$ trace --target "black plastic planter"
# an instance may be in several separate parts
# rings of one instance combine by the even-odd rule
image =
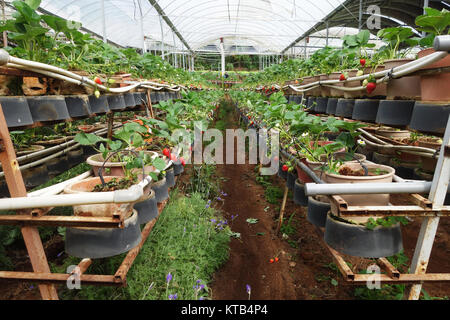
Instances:
[[[287,186],[289,190],[293,191],[295,186],[295,182],[297,178],[297,176],[296,172],[288,172],[286,182],[286,186]]]
[[[158,97],[156,92],[151,92],[150,95],[151,100],[152,104],[156,104],[158,101],[157,99]]]
[[[155,192],[156,201],[159,203],[161,203],[168,199],[169,197],[168,191],[168,187],[166,182],[166,178],[164,178],[156,182],[152,183],[151,187]]]
[[[300,104],[302,100],[302,97],[297,95],[293,95],[295,96],[292,96],[292,102],[295,104]]]
[[[53,178],[62,173],[70,169],[69,164],[68,157],[67,155],[65,156],[60,157],[53,159],[52,159],[46,162],[48,176],[52,178]]]
[[[336,111],[338,100],[337,98],[329,98],[327,102],[327,105],[326,114],[333,115],[337,112]]]
[[[376,119],[376,123],[392,126],[405,126],[409,125],[414,107],[415,101],[407,100],[381,100],[380,102]]]
[[[364,226],[337,221],[328,214],[326,222],[324,238],[326,243],[339,252],[353,256],[368,258],[377,258],[393,256],[398,253],[403,249],[401,229],[400,224],[389,227],[383,227],[379,226],[372,230],[368,229]]]
[[[325,227],[326,222],[328,213],[330,210],[330,204],[326,202],[324,202],[317,200],[312,197],[308,197],[307,200],[307,220],[314,225],[318,227]]]
[[[324,114],[322,113],[326,113],[328,104],[328,98],[324,97],[318,97],[316,100],[316,105],[313,110],[315,111],[313,112]]]
[[[316,97],[309,97],[307,100],[306,106],[309,110],[310,107],[313,112],[316,104]]]
[[[294,203],[301,206],[307,206],[308,202],[308,198],[305,194],[304,185],[301,183],[300,183],[298,179],[296,179],[294,188],[293,197]]]
[[[339,99],[337,103],[335,115],[339,117],[351,118],[353,114],[354,104],[355,106],[355,100],[353,99]]]
[[[89,102],[92,112],[97,115],[104,114],[110,111],[108,101],[106,96],[101,96],[98,98],[93,95],[89,96]]]
[[[70,117],[65,100],[64,96],[42,96],[38,97],[27,97],[28,104],[33,118],[33,122],[48,122],[69,120]]]
[[[134,108],[136,106],[136,102],[133,93],[127,93],[123,95],[125,103],[125,106],[128,108]]]
[[[84,156],[83,150],[81,147],[80,149],[72,150],[68,152],[68,156],[69,166],[71,168],[76,166],[81,163],[85,161]]]
[[[108,104],[111,111],[120,111],[125,109],[126,108],[124,96],[122,95],[107,95]]]
[[[90,106],[89,100],[87,96],[67,96],[65,99],[66,103],[69,113],[72,118],[84,117],[88,117],[93,114],[93,113]]]
[[[151,190],[151,192],[149,196],[146,201],[139,202],[134,205],[134,209],[138,212],[138,223],[140,224],[144,224],[154,219],[158,216],[158,208],[154,190]]]
[[[176,160],[178,161],[174,161],[173,164],[174,171],[174,175],[177,176],[184,172],[184,166],[182,165],[180,160]]]
[[[144,104],[143,99],[142,101],[142,96],[140,92],[137,92],[133,93],[133,94],[136,106],[139,106]]]
[[[449,117],[450,111],[450,104],[442,105],[436,105],[416,102],[409,126],[409,128],[415,130],[426,133],[433,134],[443,134],[445,131]]]
[[[174,187],[175,185],[175,175],[173,165],[172,166],[172,167],[166,170],[166,179],[167,187],[170,188]]]
[[[39,166],[27,169],[22,172],[22,175],[25,182],[25,185],[27,189],[34,188],[43,184],[48,181],[48,177],[47,166],[44,164]]]
[[[8,128],[13,128],[31,125],[33,124],[33,119],[26,98],[20,97],[0,97],[0,101],[7,124]]]
[[[68,255],[80,258],[104,258],[114,256],[128,251],[137,246],[141,240],[141,234],[140,225],[138,219],[138,213],[134,210],[132,215],[124,221],[124,228],[107,228],[103,229],[97,228],[66,228],[65,251]]]
[[[379,100],[361,99],[356,99],[355,102],[354,108],[353,110],[352,119],[362,121],[374,122],[376,119],[378,111],[379,105]]]

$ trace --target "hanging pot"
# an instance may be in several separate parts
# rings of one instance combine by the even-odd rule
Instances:
[[[110,110],[107,97],[103,95],[98,98],[94,95],[90,95],[89,97],[89,101],[90,107],[93,113],[97,115],[108,113]]]
[[[419,131],[424,133],[433,134],[443,135],[445,131],[449,117],[450,111],[450,103],[446,102],[441,104],[429,104],[420,102],[416,102],[409,126],[410,129]]]
[[[94,113],[91,109],[88,96],[83,95],[85,96],[67,96],[66,95],[65,100],[70,117],[74,118],[87,117],[88,117]]]
[[[141,234],[140,225],[138,219],[138,214],[135,209],[130,216],[124,220],[124,228],[66,228],[65,247],[65,251],[68,255],[80,258],[105,258],[121,254],[130,250],[137,246],[141,241]]]
[[[333,115],[335,115],[337,106],[338,100],[337,98],[329,98],[327,102],[327,105],[326,114]]]
[[[281,162],[279,164],[278,177],[283,178],[281,179],[287,180],[287,171],[283,171],[282,169],[283,165]]]
[[[0,102],[6,121],[8,128],[14,128],[32,125],[34,122],[29,107],[28,103],[26,98],[22,97],[0,97]]]
[[[379,100],[363,99],[357,99],[356,101],[355,99],[355,104],[353,110],[352,119],[355,120],[362,121],[375,122],[377,116],[379,105]]]
[[[178,161],[174,161],[173,164],[174,171],[174,175],[177,176],[184,172],[184,166],[182,165],[180,160],[176,160]]]
[[[328,104],[328,98],[321,97],[317,97],[316,101],[316,105],[313,110],[314,110],[314,112],[323,114],[326,113]]]
[[[48,122],[69,120],[70,117],[65,100],[64,96],[40,96],[36,97],[27,97],[27,100],[32,117],[34,122]]]
[[[294,190],[295,183],[296,179],[296,175],[295,172],[290,172],[288,171],[287,173],[286,186],[290,191]]]
[[[121,111],[125,109],[126,107],[124,96],[120,94],[116,94],[118,95],[106,95],[108,103],[110,110],[115,111]]]
[[[136,102],[133,93],[125,93],[123,96],[126,108],[134,108],[136,106]]]
[[[339,117],[350,118],[352,117],[355,101],[354,99],[339,99],[337,103],[335,115]]]
[[[168,169],[166,171],[166,176],[167,184],[168,188],[171,188],[175,186],[175,177],[173,165]]]
[[[151,185],[151,189],[154,190],[157,203],[161,203],[168,199],[169,198],[168,187],[166,182],[166,178],[164,176],[164,178],[156,182],[153,182]]]
[[[375,122],[381,124],[390,126],[403,127],[409,125],[411,119],[415,104],[415,100],[407,100],[403,101],[399,100],[391,101],[393,100],[381,100],[379,106]]]

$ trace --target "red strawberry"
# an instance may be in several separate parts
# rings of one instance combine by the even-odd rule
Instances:
[[[170,150],[168,148],[164,148],[166,149],[163,149],[163,155],[167,157],[170,157]]]
[[[185,167],[186,162],[185,164],[185,159],[182,157],[179,158],[179,159],[183,167],[184,165]]]
[[[274,259],[270,259],[269,262],[270,263],[274,263]]]
[[[170,160],[175,161],[177,160],[177,156],[176,158],[175,154],[170,154]]]
[[[289,169],[290,168],[286,165],[283,165],[282,167],[282,171],[287,172]]]
[[[339,81],[340,80],[341,81],[345,81],[346,80],[346,76],[343,74],[341,74],[340,77]]]
[[[367,87],[367,91],[370,95],[376,88],[376,83],[372,82],[371,82],[369,83],[368,83]]]
[[[362,67],[363,66],[364,67],[366,63],[366,59],[360,59],[360,63]]]
[[[279,260],[279,258],[277,256],[275,259],[275,262],[278,262]]]
[[[102,82],[100,78],[99,77],[95,77],[94,80],[94,82],[100,85],[102,85]]]

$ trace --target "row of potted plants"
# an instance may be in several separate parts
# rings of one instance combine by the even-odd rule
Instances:
[[[384,46],[369,54],[369,49],[374,49],[375,44],[370,42],[370,34],[368,30],[362,30],[357,35],[344,35],[342,48],[333,48],[327,47],[317,51],[309,58],[304,60],[290,60],[284,63],[270,67],[259,74],[248,78],[244,85],[248,86],[276,83],[280,85],[304,85],[318,81],[331,80],[339,80],[343,82],[334,85],[340,87],[365,87],[364,91],[344,91],[323,86],[306,92],[305,95],[328,97],[357,98],[387,97],[389,99],[407,99],[427,101],[450,101],[449,91],[444,89],[450,78],[449,72],[440,72],[423,74],[419,76],[407,76],[397,79],[389,79],[388,83],[377,84],[375,79],[371,77],[364,81],[344,82],[349,78],[391,69],[405,64],[414,60],[413,51],[423,48],[417,55],[419,59],[434,52],[433,45],[434,38],[439,35],[447,34],[450,24],[450,12],[444,9],[440,11],[430,8],[425,8],[425,14],[416,18],[416,29],[428,33],[425,38],[416,37],[411,28],[405,27],[386,28],[379,31],[377,37],[384,42]],[[437,62],[422,68],[424,71],[432,69],[445,68],[450,66],[450,56]],[[293,90],[288,88],[284,90],[288,94],[296,94]]]
[[[354,152],[361,142],[357,129],[365,125],[357,122],[347,122],[330,117],[325,120],[304,111],[300,105],[288,104],[281,93],[273,94],[267,102],[260,94],[236,91],[230,94],[238,102],[241,115],[249,125],[277,129],[280,134],[280,143],[287,156],[280,160],[280,176],[286,177],[288,187],[293,190],[296,203],[308,206],[308,220],[320,227],[325,227],[325,241],[337,250],[350,255],[369,257],[380,257],[393,255],[402,249],[399,223],[405,223],[404,219],[393,217],[378,219],[373,217],[344,219],[337,216],[337,212],[331,207],[327,197],[306,198],[304,194],[304,183],[313,181],[294,160],[302,161],[325,183],[368,183],[391,182],[396,171],[392,167],[365,162],[365,156]],[[389,194],[380,195],[347,195],[341,196],[350,205],[364,206],[389,205]]]

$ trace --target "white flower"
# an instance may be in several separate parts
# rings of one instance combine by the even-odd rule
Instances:
[[[358,139],[357,142],[360,146],[365,146],[366,144],[364,140],[360,139]]]
[[[304,132],[302,135],[302,137],[306,137],[310,134],[308,132]]]

